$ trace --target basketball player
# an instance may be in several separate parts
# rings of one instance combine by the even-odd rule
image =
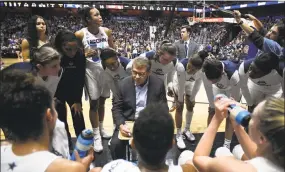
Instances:
[[[193,111],[195,103],[195,98],[199,90],[202,83],[203,73],[201,69],[205,58],[209,55],[206,51],[201,51],[193,55],[190,59],[186,58],[182,59],[180,62],[183,64],[185,71],[180,77],[183,82],[179,83],[184,86],[183,89],[179,89],[178,80],[177,75],[174,75],[173,82],[172,81],[175,101],[178,99],[177,95],[181,92],[180,94],[184,94],[185,91],[186,110],[187,108],[186,117],[185,128],[182,134],[181,130],[182,122],[183,116],[182,118],[184,102],[180,108],[176,109],[175,117],[176,123],[177,132],[176,139],[178,148],[183,149],[187,148],[183,140],[183,136],[184,134],[188,141],[193,141],[195,140],[195,136],[191,133],[190,129],[190,125],[192,120],[193,115]]]
[[[86,66],[85,85],[87,93],[89,97],[90,103],[90,108],[89,115],[92,127],[95,135],[94,138],[94,152],[101,152],[103,149],[101,137],[108,139],[112,138],[104,131],[103,125],[104,115],[105,101],[110,95],[110,89],[105,85],[104,78],[104,73],[99,56],[99,50],[108,47],[114,47],[113,40],[111,32],[108,28],[102,27],[103,22],[100,13],[96,8],[88,7],[81,9],[80,13],[83,21],[86,23],[87,27],[83,28],[75,33],[76,37],[82,41],[84,48],[86,58],[87,56]]]
[[[49,42],[49,38],[48,34],[49,34],[48,30],[47,23],[43,17],[37,15],[33,15],[35,16],[32,16],[28,23],[28,36],[27,38],[22,40],[21,48],[23,48],[21,50],[23,58],[23,61],[28,61],[30,60],[31,52],[32,54],[31,50],[38,48],[48,43]]]
[[[81,43],[78,39],[73,32],[66,30],[62,30],[57,33],[54,43],[56,50],[62,55],[61,62],[61,66],[64,70],[61,79],[59,83],[55,94],[56,100],[56,109],[58,113],[58,117],[61,121],[65,123],[65,128],[68,136],[69,146],[70,150],[73,150],[71,135],[69,131],[69,127],[67,121],[67,114],[66,103],[69,105],[73,122],[73,126],[75,130],[76,137],[78,137],[85,128],[85,125],[82,107],[82,99],[84,83],[85,79],[86,59],[80,47]]]
[[[42,47],[34,51],[31,62],[21,62],[13,64],[3,70],[9,70],[16,69],[24,72],[33,74],[36,78],[36,84],[42,85],[46,87],[50,92],[51,96],[54,97],[56,90],[62,74],[62,70],[60,66],[60,60],[61,56],[57,51],[50,47],[46,46],[42,46]],[[67,134],[65,130],[65,124],[59,120],[57,120],[53,135],[51,151],[56,154],[61,156],[64,158],[68,159],[70,155],[69,156],[68,141]],[[13,132],[12,134],[12,140],[13,138]]]
[[[126,70],[126,67],[130,61],[128,58],[119,56],[118,52],[111,48],[106,48],[101,50],[100,55],[101,62],[106,75],[104,76],[106,77],[104,81],[107,83],[109,88],[111,89],[113,96],[116,95],[118,87],[118,82],[128,76],[129,76],[129,74]],[[116,127],[115,122],[113,118],[113,120],[114,130]],[[109,146],[111,142],[111,138],[110,141],[108,142]]]
[[[255,106],[268,97],[272,97],[281,98],[283,94],[284,90],[284,86],[283,73],[284,66],[279,68],[279,58],[273,53],[264,53],[253,59],[247,60],[242,63],[239,68],[239,73],[241,85],[241,89],[242,93],[245,98],[251,112]]]
[[[140,53],[140,57],[144,57],[148,58],[151,62],[151,69],[152,73],[156,75],[166,83],[164,84],[170,84],[176,71],[176,75],[178,76],[178,81],[179,83],[184,81],[181,81],[181,76],[184,74],[185,70],[183,66],[178,60],[176,57],[176,46],[168,41],[162,41],[161,45],[159,46],[157,51],[151,51],[141,54]],[[178,96],[177,107],[182,106],[183,98],[184,93],[180,92],[177,96]],[[130,73],[132,65],[133,60],[132,60],[128,63],[127,67],[127,71]],[[184,85],[183,84],[179,84],[179,89],[183,89]]]
[[[228,60],[224,61],[221,61],[215,58],[207,58],[204,63],[203,66],[203,70],[204,74],[203,81],[209,103],[209,107],[208,126],[211,121],[212,118],[215,113],[214,106],[214,97],[218,94],[224,94],[229,97],[231,97],[238,101],[239,101],[241,97],[240,90],[240,84],[238,72],[238,65],[235,63]],[[226,125],[224,146],[230,149],[230,145],[233,133],[233,129],[230,122],[228,118],[227,117]]]
[[[126,70],[126,68],[128,64],[130,61],[128,58],[119,56],[118,52],[111,48],[106,48],[101,50],[100,55],[102,66],[106,73],[106,77],[105,81],[109,84],[109,88],[110,88],[113,94],[116,94],[118,83],[121,80],[128,76],[129,76],[129,74]]]

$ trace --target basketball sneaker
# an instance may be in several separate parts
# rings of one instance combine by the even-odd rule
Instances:
[[[112,136],[107,134],[107,132],[103,129],[105,128],[100,128],[100,134],[102,138],[106,139],[110,139]]]
[[[100,134],[96,134],[94,137],[94,142],[93,147],[94,145],[94,151],[98,153],[99,152],[103,151],[102,141],[101,138]]]
[[[185,143],[184,142],[182,134],[180,134],[176,136],[177,146],[179,149],[185,149],[186,147]]]
[[[192,133],[191,131],[187,130],[186,129],[183,133],[184,137],[185,136],[187,140],[191,141],[195,141],[195,137]]]

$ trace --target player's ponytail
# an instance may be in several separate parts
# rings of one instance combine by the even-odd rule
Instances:
[[[88,20],[91,18],[90,14],[90,10],[94,8],[91,7],[83,7],[85,8],[80,8],[78,11],[78,13],[81,18],[83,23],[86,25],[88,24]]]

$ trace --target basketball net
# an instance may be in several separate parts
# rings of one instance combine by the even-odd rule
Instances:
[[[194,25],[196,23],[195,18],[196,17],[188,17],[187,20],[190,26]]]

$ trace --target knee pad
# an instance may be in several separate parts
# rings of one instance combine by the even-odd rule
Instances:
[[[233,152],[234,157],[240,160],[241,160],[241,159],[244,154],[244,152],[240,144],[236,145],[233,149],[232,154]]]
[[[90,100],[90,110],[95,111],[97,111],[99,106],[99,101],[97,100]]]

